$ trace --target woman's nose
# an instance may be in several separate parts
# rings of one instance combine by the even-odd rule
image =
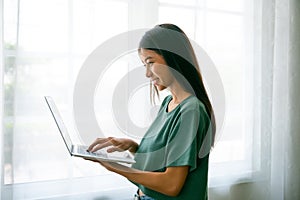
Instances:
[[[152,73],[150,69],[148,68],[146,68],[146,77],[149,78],[151,77]]]

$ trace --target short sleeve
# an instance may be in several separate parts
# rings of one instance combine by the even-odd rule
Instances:
[[[168,140],[166,146],[166,167],[177,166],[190,166],[190,171],[193,171],[197,166],[197,160],[199,148],[200,139],[199,134],[200,134],[198,130],[199,126],[200,113],[198,109],[189,109],[181,112],[181,113],[174,122],[173,126],[169,134]]]

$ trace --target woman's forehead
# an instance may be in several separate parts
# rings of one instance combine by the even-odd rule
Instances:
[[[139,53],[141,56],[147,56],[152,55],[153,56],[158,55],[155,51],[151,50],[145,49],[142,48]]]
[[[149,58],[159,58],[162,56],[160,55],[154,51],[152,50],[145,49],[141,49],[139,52],[139,55],[142,60],[145,60]]]

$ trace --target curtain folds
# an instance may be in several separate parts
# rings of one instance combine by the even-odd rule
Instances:
[[[3,114],[3,91],[3,71],[4,67],[3,50],[3,9],[3,1],[0,1],[0,42],[0,84],[0,92],[1,90],[0,97],[0,121],[2,122],[3,120],[2,116]],[[3,136],[2,132],[3,128],[3,125],[1,122],[0,127],[0,199],[2,199],[3,183],[3,163],[3,155],[2,151],[3,143]]]
[[[289,65],[288,69],[289,83],[289,115],[289,125],[290,129],[287,135],[287,143],[286,162],[285,171],[286,169],[285,186],[285,199],[300,199],[300,159],[299,155],[300,151],[300,103],[299,105],[300,99],[300,38],[300,0],[292,0],[290,3],[290,18],[288,22],[290,26],[289,43],[288,49],[289,55]]]
[[[261,97],[264,104],[262,107],[262,119],[261,123],[262,129],[262,134],[266,133],[268,136],[270,151],[266,151],[264,156],[267,160],[269,171],[265,171],[270,183],[269,199],[275,200],[278,199],[300,199],[300,194],[298,188],[300,188],[300,160],[298,154],[300,151],[299,145],[300,141],[300,128],[299,124],[300,120],[299,114],[300,108],[299,102],[300,98],[299,81],[300,76],[299,57],[300,53],[299,46],[300,39],[299,34],[300,23],[299,10],[300,1],[296,0],[270,0],[263,1],[262,8],[262,65],[262,89]]]

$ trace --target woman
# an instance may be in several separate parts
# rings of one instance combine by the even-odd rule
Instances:
[[[108,169],[125,177],[133,183],[139,188],[135,199],[141,199],[172,200],[176,199],[185,200],[198,200],[207,199],[207,184],[209,153],[214,141],[215,129],[215,122],[213,110],[204,86],[194,51],[185,33],[179,28],[172,24],[161,24],[146,32],[140,43],[138,52],[141,60],[146,68],[146,75],[150,80],[156,92],[151,95],[153,100],[153,95],[165,89],[169,90],[171,94],[164,99],[157,116],[139,144],[132,140],[123,138],[98,138],[89,146],[88,150],[92,152],[96,151],[102,148],[110,146],[107,151],[110,152],[127,150],[134,154],[136,162],[131,168],[115,163],[103,162],[98,162]]]

